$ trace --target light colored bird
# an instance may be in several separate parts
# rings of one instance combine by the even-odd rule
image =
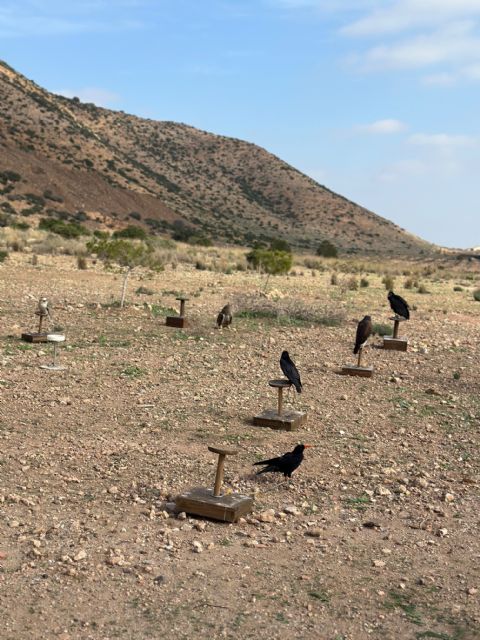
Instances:
[[[221,328],[229,326],[232,322],[233,316],[230,304],[226,304],[219,313],[217,317],[217,328]]]
[[[46,316],[50,317],[51,316],[50,311],[50,306],[48,301],[46,297],[41,297],[38,303],[37,312],[37,314],[41,316]]]

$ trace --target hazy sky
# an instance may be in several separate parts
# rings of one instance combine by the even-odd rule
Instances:
[[[480,244],[480,0],[0,0],[0,58],[48,90],[153,119],[184,122],[203,129],[257,143],[329,187],[428,240],[447,246],[468,247]]]

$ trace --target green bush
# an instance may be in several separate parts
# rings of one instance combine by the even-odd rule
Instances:
[[[5,260],[8,256],[8,252],[4,250],[0,250],[0,263],[4,262]]]
[[[454,286],[453,289],[453,291],[458,292],[460,292],[464,290],[462,286]]]
[[[382,282],[384,285],[386,290],[389,291],[393,290],[394,286],[394,279],[391,275],[387,275],[383,277]]]
[[[257,248],[249,252],[246,256],[247,261],[254,269],[261,269],[269,275],[276,275],[288,273],[292,266],[293,262],[293,258],[290,253],[283,251],[271,251],[267,249]]]
[[[338,250],[334,244],[327,240],[323,240],[318,247],[316,253],[318,256],[329,257],[333,258],[338,256]]]
[[[87,268],[87,261],[85,257],[83,256],[77,256],[77,268],[80,270],[86,270]]]
[[[84,227],[77,223],[69,223],[51,218],[41,218],[39,225],[39,229],[45,230],[59,235],[65,238],[78,238],[85,235],[89,235],[91,233]]]
[[[475,301],[479,301],[480,303],[480,289],[476,289],[473,293],[473,297]]]
[[[387,324],[378,323],[374,323],[372,326],[372,333],[381,336],[389,336],[393,334],[393,330],[391,326]]]
[[[134,225],[130,225],[125,228],[121,230],[113,232],[113,238],[135,239],[144,240],[147,238],[147,232],[142,228]]]
[[[360,287],[362,288],[366,288],[368,287],[370,283],[369,283],[368,279],[364,278],[361,278],[360,283]]]

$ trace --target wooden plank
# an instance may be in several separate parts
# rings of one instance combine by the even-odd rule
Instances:
[[[353,366],[344,366],[341,371],[342,375],[348,375],[353,376],[366,377],[370,378],[373,374],[373,367],[360,367],[351,365]]]
[[[43,343],[47,342],[47,337],[48,333],[43,333],[27,332],[21,334],[21,339],[27,342],[36,343]]]
[[[385,336],[383,343],[383,348],[389,350],[393,350],[405,352],[407,351],[408,341],[405,339],[389,337]]]
[[[185,317],[179,316],[167,316],[166,319],[166,326],[174,327],[179,328],[184,328],[188,326],[188,322]]]
[[[251,497],[239,494],[229,494],[215,497],[212,490],[201,487],[197,487],[189,490],[181,494],[176,497],[176,505],[177,509],[190,514],[227,522],[237,522],[239,518],[251,512],[253,507],[253,500]]]
[[[292,431],[296,430],[307,421],[307,415],[308,414],[296,411],[285,411],[280,415],[274,410],[266,410],[253,418],[253,424],[257,426],[267,427],[272,429],[279,430]]]

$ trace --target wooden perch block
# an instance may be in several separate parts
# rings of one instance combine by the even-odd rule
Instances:
[[[237,522],[239,518],[251,512],[253,505],[253,500],[251,497],[239,494],[229,494],[221,496],[214,496],[212,489],[198,487],[187,491],[181,494],[176,497],[176,508],[190,514],[227,522]]]
[[[21,339],[27,342],[34,343],[43,343],[47,342],[47,337],[48,333],[46,332],[42,333],[34,332],[27,332],[21,334]]]
[[[408,347],[408,341],[405,339],[385,336],[383,343],[383,348],[389,350],[401,351],[406,352]]]
[[[166,321],[166,326],[174,327],[179,328],[184,328],[190,325],[189,324],[185,317],[185,302],[189,299],[182,297],[177,297],[176,300],[180,301],[180,311],[179,316],[167,316]]]
[[[370,378],[373,374],[373,367],[366,367],[360,366],[348,365],[343,367],[341,371],[342,375],[348,375],[353,376],[366,377]]]
[[[209,445],[208,450],[219,455],[216,473],[214,489],[213,490],[200,487],[189,490],[176,497],[176,508],[191,514],[227,522],[235,522],[242,516],[250,512],[253,506],[253,500],[251,497],[232,493],[221,496],[221,487],[223,483],[224,473],[224,463],[227,455],[235,455],[239,452],[234,449],[213,447]]]
[[[283,403],[283,390],[292,386],[289,380],[283,379],[269,380],[269,386],[278,389],[278,394],[277,411],[271,410],[266,410],[253,418],[253,425],[267,427],[277,430],[283,430],[290,431],[298,429],[301,425],[305,423],[307,419],[307,414],[302,412],[290,410],[284,410]]]

